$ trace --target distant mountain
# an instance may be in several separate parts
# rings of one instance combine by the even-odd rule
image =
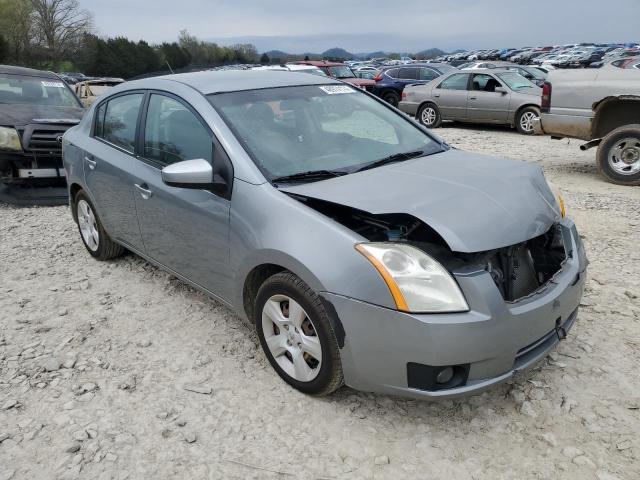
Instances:
[[[279,58],[286,58],[290,56],[290,54],[280,50],[271,50],[264,52],[270,59]]]
[[[416,53],[415,56],[419,58],[430,59],[432,59],[446,54],[447,52],[437,48],[430,48]]]
[[[334,47],[323,52],[321,55],[324,58],[332,59],[347,60],[357,58],[357,56],[349,52],[342,48]]]

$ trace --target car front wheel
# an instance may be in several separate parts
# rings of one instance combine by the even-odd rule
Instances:
[[[100,220],[91,201],[82,190],[76,195],[74,204],[78,227],[83,242],[86,248],[91,255],[99,260],[106,260],[114,258],[121,255],[125,251],[123,247],[113,242],[104,229]]]
[[[305,393],[321,396],[332,393],[343,384],[343,375],[337,341],[327,313],[318,294],[292,273],[283,272],[270,277],[263,283],[258,292],[254,309],[256,329],[263,349],[270,363],[282,379],[295,388]]]
[[[389,92],[386,92],[382,95],[382,99],[391,105],[395,107],[397,107],[399,103],[400,99],[400,96],[394,91],[387,91]]]

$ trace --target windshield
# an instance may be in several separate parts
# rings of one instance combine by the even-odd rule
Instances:
[[[514,72],[510,72],[508,73],[504,73],[498,74],[498,77],[507,84],[510,89],[516,91],[527,88],[533,88],[538,87],[518,73]]]
[[[71,107],[78,107],[80,106],[76,97],[61,80],[47,78],[7,74],[0,74],[0,103],[13,104],[45,105]]]
[[[346,66],[333,66],[328,68],[331,75],[336,78],[354,78],[355,76],[351,69]]]
[[[329,84],[253,90],[209,95],[208,99],[225,120],[244,147],[269,180],[280,177],[321,170],[351,173],[367,165],[394,155],[423,151],[425,155],[442,151],[443,147],[409,120],[349,85]]]

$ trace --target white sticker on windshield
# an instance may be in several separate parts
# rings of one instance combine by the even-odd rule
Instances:
[[[329,85],[325,86],[320,86],[319,88],[324,91],[328,94],[335,94],[354,93],[354,89],[348,86],[344,85]]]
[[[41,83],[44,87],[63,88],[64,88],[64,83],[55,81],[41,81]]]

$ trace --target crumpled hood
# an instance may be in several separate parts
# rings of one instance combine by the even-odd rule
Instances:
[[[446,152],[317,182],[287,187],[279,187],[282,191],[344,205],[374,214],[407,213],[421,220],[438,232],[454,252],[480,252],[517,244],[545,233],[560,217],[554,194],[550,191],[539,165],[475,154],[452,149]]]
[[[69,107],[45,105],[9,104],[4,104],[0,103],[0,126],[22,126],[35,123],[78,123],[84,114],[84,109],[79,107]]]

